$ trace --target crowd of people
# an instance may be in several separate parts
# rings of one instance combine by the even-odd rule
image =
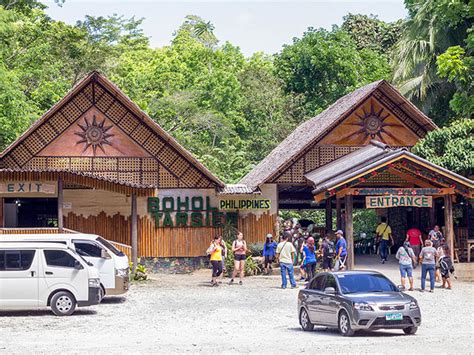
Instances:
[[[295,266],[299,266],[301,277],[300,281],[311,280],[315,275],[317,270],[332,271],[345,270],[348,254],[347,243],[342,230],[336,230],[335,235],[336,239],[335,244],[329,233],[316,242],[316,237],[306,232],[295,233],[294,225],[287,223],[278,243],[274,239],[272,234],[267,234],[262,250],[263,262],[263,272],[266,276],[272,273],[272,264],[279,263],[281,278],[281,288],[286,289],[289,281],[291,288],[297,287],[295,276]],[[415,226],[407,230],[405,242],[398,248],[395,257],[399,263],[402,288],[409,291],[414,290],[413,270],[421,265],[421,286],[420,291],[425,292],[427,275],[430,281],[430,292],[434,292],[435,282],[442,282],[442,287],[448,289],[452,288],[451,276],[454,271],[450,250],[438,225],[428,233],[428,239],[423,240],[421,231]],[[225,262],[228,252],[226,244],[221,237],[216,236],[207,250],[212,268],[212,275],[211,286],[218,286],[222,281],[223,273],[225,269]],[[233,269],[229,285],[233,284],[235,278],[239,276],[239,285],[242,285],[245,274],[245,265],[248,249],[247,244],[242,233],[238,231],[236,239],[232,243],[231,248],[233,256]],[[385,217],[381,217],[381,222],[377,227],[375,237],[382,263],[387,262],[390,252],[390,248],[395,245],[392,230]]]

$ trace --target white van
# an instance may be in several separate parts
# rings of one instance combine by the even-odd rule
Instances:
[[[98,270],[91,266],[75,252],[62,243],[17,242],[0,242],[0,310],[36,309],[49,306],[56,316],[72,315],[76,307],[95,305],[100,302],[100,283]]]
[[[101,292],[100,296],[101,300],[105,295],[119,295],[128,291],[129,287],[129,262],[128,257],[109,242],[103,238],[97,235],[76,233],[71,234],[44,234],[0,235],[0,242],[16,242],[25,241],[65,243],[69,248],[73,249],[86,260],[91,263],[99,270],[101,285]]]

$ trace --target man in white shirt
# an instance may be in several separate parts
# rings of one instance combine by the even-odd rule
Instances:
[[[291,288],[296,288],[296,282],[294,276],[294,271],[293,262],[296,252],[296,250],[292,243],[288,240],[291,238],[291,232],[285,231],[282,237],[282,242],[279,243],[277,247],[276,253],[280,266],[281,275],[282,279],[282,289],[286,289],[287,285],[287,280],[286,275],[287,271],[290,280]]]

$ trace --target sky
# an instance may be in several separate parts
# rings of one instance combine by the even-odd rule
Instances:
[[[150,39],[151,47],[159,47],[169,44],[173,33],[189,14],[198,15],[215,26],[215,34],[221,43],[228,41],[240,47],[244,54],[248,56],[256,52],[261,51],[271,54],[278,52],[284,44],[291,44],[293,37],[300,37],[308,27],[323,28],[330,29],[333,24],[342,24],[343,16],[349,13],[375,14],[379,19],[390,22],[407,16],[402,0],[283,0],[210,0],[206,1],[196,0],[67,0],[62,7],[57,6],[53,0],[44,0],[48,7],[47,12],[52,18],[72,24],[88,15],[99,16],[108,16],[114,14],[123,15],[127,17],[144,18],[143,27],[145,33]]]

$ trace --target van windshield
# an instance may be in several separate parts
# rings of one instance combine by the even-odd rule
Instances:
[[[105,239],[101,237],[97,237],[96,240],[97,241],[101,244],[105,246],[107,248],[113,253],[118,256],[124,256],[125,254],[114,246],[108,241]]]

